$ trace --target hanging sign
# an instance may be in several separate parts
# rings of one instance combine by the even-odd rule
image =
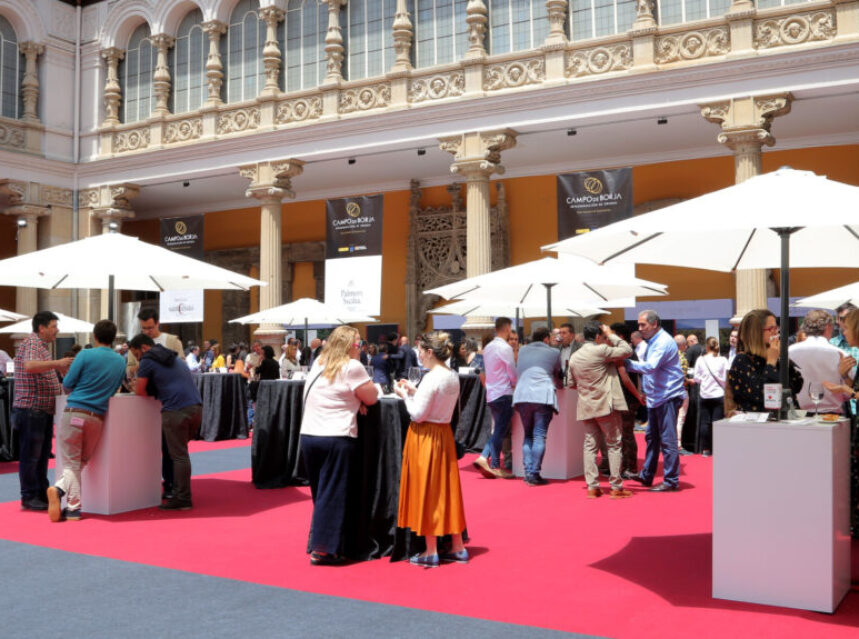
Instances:
[[[630,217],[633,211],[632,168],[617,169],[579,172],[557,176],[558,226],[558,241],[562,240],[606,225]]]

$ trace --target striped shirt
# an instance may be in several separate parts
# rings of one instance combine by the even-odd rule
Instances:
[[[43,411],[53,415],[55,408],[55,397],[62,392],[57,372],[53,369],[36,373],[25,371],[25,361],[50,361],[52,357],[47,344],[35,333],[31,333],[19,346],[15,359],[15,395],[12,407]]]

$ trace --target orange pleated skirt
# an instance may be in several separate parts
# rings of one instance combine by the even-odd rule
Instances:
[[[456,449],[451,426],[447,424],[411,422],[404,446],[399,498],[398,526],[410,529],[421,536],[437,536],[462,533],[466,527],[465,515],[456,455]]]

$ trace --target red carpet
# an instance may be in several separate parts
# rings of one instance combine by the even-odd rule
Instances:
[[[256,490],[250,483],[250,470],[194,478],[195,509],[186,513],[166,513],[153,509],[109,517],[90,516],[80,523],[51,524],[44,515],[20,511],[16,502],[1,504],[2,538],[65,550],[287,588],[508,622],[613,637],[787,637],[856,637],[859,624],[859,593],[851,592],[834,616],[718,600],[710,598],[711,459],[683,457],[682,491],[675,494],[652,494],[633,486],[636,495],[629,500],[584,499],[584,481],[554,482],[547,487],[529,488],[520,481],[485,480],[472,470],[469,455],[461,466],[473,560],[469,565],[446,565],[432,571],[383,560],[334,568],[310,566],[304,550],[311,506],[308,489]]]

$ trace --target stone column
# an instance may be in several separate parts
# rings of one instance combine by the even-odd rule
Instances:
[[[44,45],[33,42],[24,42],[19,45],[20,51],[25,57],[25,69],[21,85],[21,90],[24,109],[22,119],[28,122],[39,122],[38,111],[39,81],[37,67],[37,58],[44,53]]]
[[[164,34],[152,35],[150,39],[157,51],[157,57],[156,66],[153,77],[153,90],[156,100],[156,105],[152,112],[154,116],[165,116],[170,114],[168,105],[169,101],[171,86],[171,79],[168,61],[168,49],[174,45],[175,39],[171,36]]]
[[[285,14],[283,10],[275,6],[269,6],[259,10],[259,16],[266,24],[266,39],[262,54],[266,77],[266,83],[260,95],[274,96],[279,93],[278,79],[281,61],[281,53],[277,40],[277,24],[284,19]]]
[[[488,13],[484,0],[469,0],[466,9],[466,21],[468,25],[468,33],[469,47],[464,56],[463,61],[465,76],[465,94],[481,93],[483,89],[483,80],[484,62],[487,56],[485,42],[488,20]]]
[[[38,219],[48,214],[49,208],[27,204],[18,204],[3,210],[4,214],[16,217],[18,221],[17,244],[17,255],[23,255],[37,250],[38,230]],[[16,287],[16,311],[29,317],[33,316],[38,310],[38,291],[34,288]]]
[[[755,4],[753,0],[733,0],[730,9],[725,13],[725,17],[729,23],[730,31],[730,45],[731,49],[728,57],[745,56],[754,50],[754,19],[756,15]]]
[[[104,89],[105,117],[102,126],[114,126],[120,124],[119,115],[120,102],[122,97],[121,88],[118,77],[118,62],[124,58],[125,51],[117,48],[109,48],[101,51],[101,56],[106,60],[107,66],[107,75]]]
[[[761,150],[764,145],[771,146],[776,142],[770,131],[773,118],[790,112],[792,95],[785,93],[774,95],[734,98],[724,102],[701,105],[702,116],[709,121],[720,125],[722,130],[717,139],[733,151],[735,168],[735,182],[740,183],[761,173]],[[767,296],[767,271],[762,269],[736,271],[736,311],[735,320],[741,319],[748,311],[758,308],[766,308]]]
[[[565,50],[568,43],[568,39],[565,30],[568,0],[546,0],[546,7],[550,29],[542,48],[545,52],[546,80],[565,80]]]
[[[406,0],[397,0],[396,6],[396,10],[393,22],[393,37],[396,56],[392,71],[407,71],[413,68],[410,57],[413,34],[413,26],[409,14]]]
[[[345,51],[339,17],[341,7],[345,5],[347,0],[320,0],[328,3],[328,25],[325,40],[325,45],[327,72],[326,76],[321,86],[323,93],[323,117],[337,117],[339,110],[339,87],[343,79],[342,67]]]
[[[517,133],[509,128],[504,130],[470,133],[440,139],[440,148],[454,155],[454,161],[450,172],[462,175],[466,179],[467,187],[466,210],[467,240],[466,276],[470,278],[491,271],[491,242],[489,177],[494,173],[503,174],[504,168],[500,163],[502,151],[515,146]],[[490,326],[489,318],[470,318],[463,327],[463,330],[482,331]]]
[[[201,25],[209,40],[209,48],[206,65],[206,72],[208,91],[206,106],[215,106],[223,103],[221,96],[221,89],[223,81],[223,65],[220,54],[219,43],[221,35],[226,33],[227,27],[225,23],[213,19]]]
[[[268,284],[260,289],[260,310],[276,307],[282,304],[282,241],[281,237],[282,204],[283,198],[293,198],[295,194],[291,187],[291,179],[302,173],[304,162],[297,160],[290,159],[277,161],[263,162],[239,167],[240,174],[251,182],[246,192],[247,197],[259,200],[261,208],[260,279]],[[261,324],[255,332],[255,338],[274,347],[277,351],[282,343],[285,332],[279,324]]]
[[[653,13],[653,0],[637,0],[636,7],[636,18],[630,31],[633,42],[633,63],[635,71],[646,71],[655,69],[655,38],[658,26]]]

